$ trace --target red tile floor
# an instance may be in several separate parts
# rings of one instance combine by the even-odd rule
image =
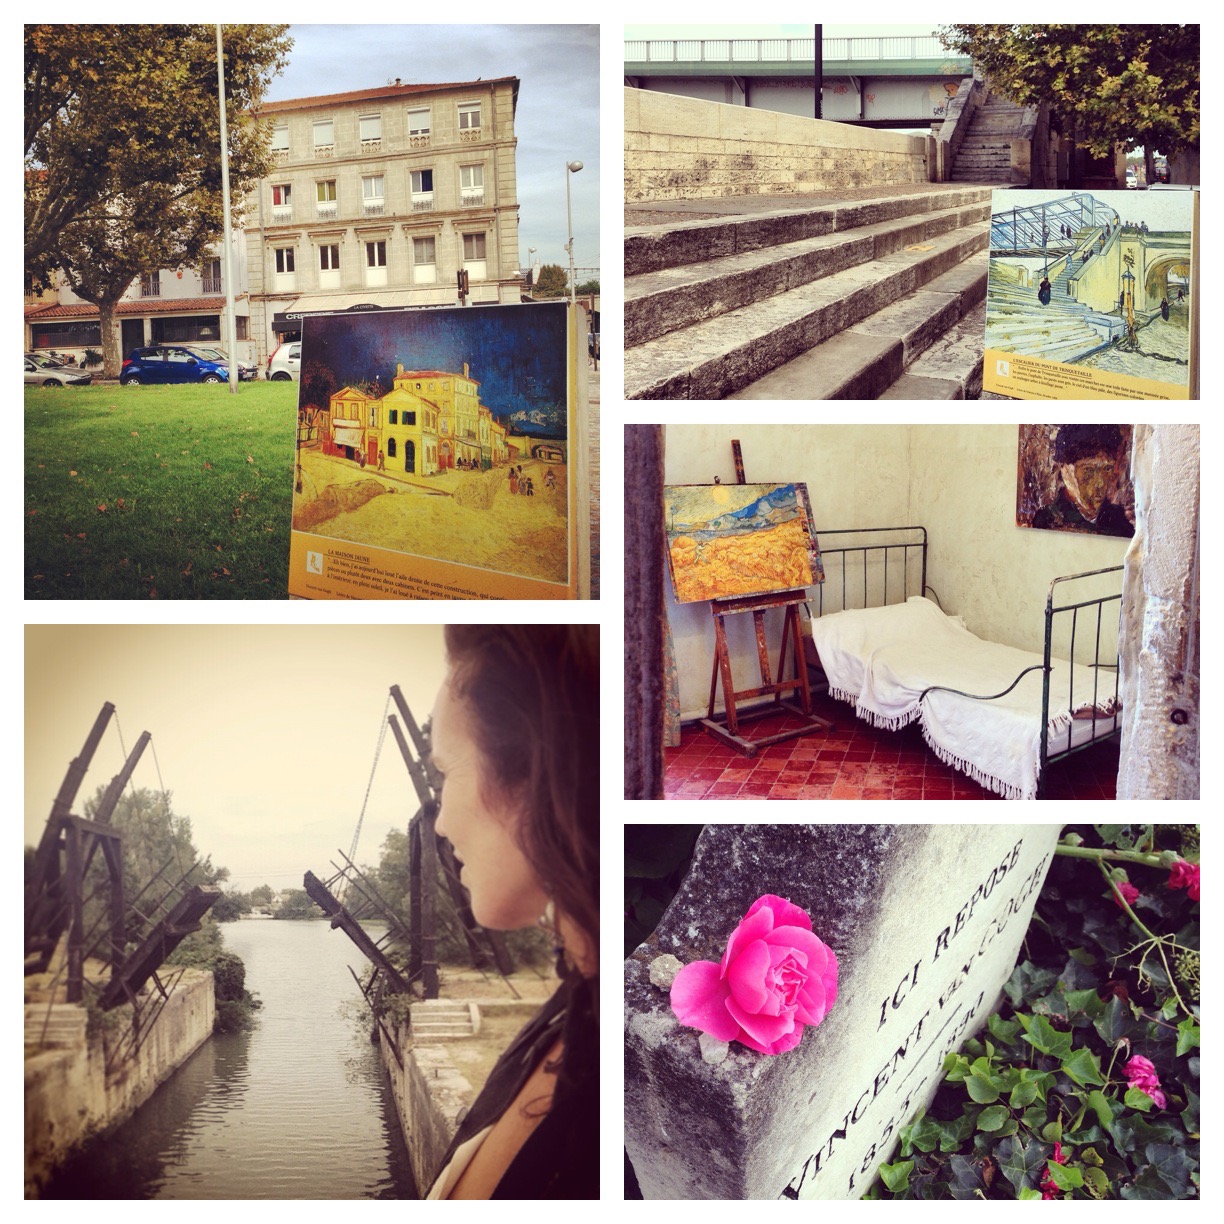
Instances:
[[[665,799],[898,799],[925,800],[1001,799],[937,758],[925,744],[916,723],[900,731],[877,730],[857,718],[849,706],[824,696],[813,696],[813,711],[835,723],[832,733],[819,731],[763,749],[752,758],[718,742],[698,724],[684,726],[679,747],[665,749]],[[1051,766],[1046,798],[1069,800],[1116,799],[1117,741],[1108,741]],[[784,713],[741,723],[740,732],[755,740],[799,724],[801,720]]]

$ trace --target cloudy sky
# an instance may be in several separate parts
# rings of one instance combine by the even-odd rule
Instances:
[[[418,723],[427,718],[444,674],[442,634],[438,626],[351,626],[41,626],[27,628],[25,844],[37,844],[69,762],[78,754],[105,700],[117,707],[73,810],[81,814],[84,800],[119,770],[128,752],[143,729],[153,736],[132,778],[136,787],[171,790],[173,811],[191,819],[196,848],[233,872],[231,886],[246,892],[264,882],[276,887],[300,887],[306,868],[325,879],[338,849],[348,853],[369,783],[371,787],[356,861],[373,863],[389,828],[406,826],[418,803],[392,734],[386,734],[376,770],[372,769],[389,688],[398,683]]]
[[[442,83],[515,76],[521,80],[516,117],[520,264],[528,267],[528,247],[536,247],[539,261],[567,266],[566,177],[571,179],[575,266],[588,269],[599,265],[599,27],[595,25],[293,25],[294,44],[288,68],[271,84],[269,99],[275,101],[378,87],[399,78],[405,83]],[[567,175],[567,162],[583,161],[583,171]]]

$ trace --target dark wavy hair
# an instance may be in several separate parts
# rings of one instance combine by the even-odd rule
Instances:
[[[484,800],[495,810],[511,805],[523,813],[518,833],[521,849],[556,907],[588,935],[592,949],[599,950],[599,627],[594,625],[451,625],[444,629],[453,693],[466,703],[485,767],[481,785]]]

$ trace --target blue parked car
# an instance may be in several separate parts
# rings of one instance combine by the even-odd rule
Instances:
[[[168,345],[157,345],[134,349],[124,361],[120,371],[120,385],[152,385],[168,383],[213,383],[228,382],[229,372],[226,362],[210,359],[186,346]]]

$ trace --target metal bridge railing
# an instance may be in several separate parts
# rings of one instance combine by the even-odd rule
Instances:
[[[624,59],[626,63],[761,62],[812,62],[814,55],[814,38],[776,39],[678,39],[624,40]],[[964,58],[948,51],[936,36],[822,38],[823,59],[830,61],[867,60],[957,59]]]

